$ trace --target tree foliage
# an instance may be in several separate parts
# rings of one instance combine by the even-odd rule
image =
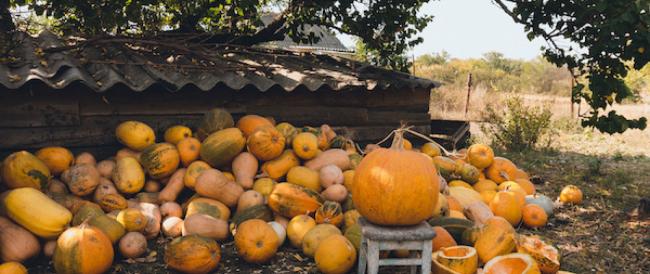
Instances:
[[[638,119],[628,119],[606,109],[615,102],[619,103],[634,94],[623,81],[631,67],[640,71],[650,60],[648,49],[650,45],[650,0],[611,1],[607,0],[587,0],[583,1],[563,0],[492,0],[517,22],[524,25],[530,39],[540,37],[546,40],[550,46],[543,48],[545,57],[558,66],[566,66],[577,76],[585,76],[589,83],[588,90],[582,82],[573,89],[572,99],[576,102],[584,100],[592,107],[591,113],[583,117],[582,126],[591,126],[608,133],[619,133],[631,128],[645,129],[647,120],[645,117]],[[567,41],[574,46],[564,47],[558,46],[560,41]]]

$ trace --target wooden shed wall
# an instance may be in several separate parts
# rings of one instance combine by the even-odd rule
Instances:
[[[345,134],[360,142],[378,141],[403,122],[413,125],[419,132],[429,132],[430,128],[428,111],[430,90],[392,90],[376,91],[354,90],[340,91],[322,90],[314,92],[299,89],[292,92],[273,90],[264,93],[247,89],[236,91],[224,88],[206,92],[190,89],[173,93],[153,90],[138,93],[117,88],[104,93],[96,93],[81,86],[71,86],[64,90],[54,92],[46,89],[11,91],[0,91],[0,157],[21,149],[34,150],[45,146],[56,145],[65,146],[77,151],[88,150],[98,153],[119,147],[114,135],[115,126],[124,120],[139,120],[153,127],[160,139],[165,128],[175,124],[185,124],[195,129],[204,112],[212,107],[223,107],[230,111],[235,119],[247,114],[256,114],[274,117],[278,122],[286,121],[296,125],[317,126],[324,123],[330,124],[341,134]]]

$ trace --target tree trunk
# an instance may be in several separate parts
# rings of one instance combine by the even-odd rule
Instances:
[[[0,0],[0,56],[6,56],[11,48],[12,35],[15,28],[11,15],[9,8],[10,8],[9,0]]]

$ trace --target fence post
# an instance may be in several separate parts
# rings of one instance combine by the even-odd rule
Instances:
[[[468,75],[467,89],[467,93],[465,109],[465,118],[467,121],[467,116],[470,103],[470,98],[472,83],[472,75],[470,72]]]

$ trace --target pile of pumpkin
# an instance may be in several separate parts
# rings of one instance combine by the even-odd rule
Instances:
[[[226,110],[214,109],[206,114],[196,132],[182,125],[167,128],[162,142],[158,143],[153,129],[141,122],[125,121],[116,128],[116,139],[125,146],[109,159],[97,162],[91,153],[81,153],[75,157],[67,148],[47,147],[32,154],[25,151],[15,152],[3,160],[0,202],[0,262],[0,273],[27,273],[20,263],[41,253],[51,257],[56,273],[103,273],[111,267],[116,249],[123,258],[139,258],[147,254],[147,240],[163,235],[172,239],[165,247],[164,261],[169,268],[188,273],[207,273],[217,268],[221,258],[220,244],[233,239],[239,257],[252,264],[270,261],[285,241],[315,260],[317,268],[325,273],[347,273],[355,264],[361,237],[360,216],[380,225],[409,225],[428,220],[438,232],[434,242],[434,273],[476,273],[479,259],[486,273],[538,273],[519,271],[516,266],[530,266],[550,274],[560,268],[557,250],[537,238],[516,235],[514,227],[521,222],[532,227],[542,226],[554,207],[547,197],[535,194],[527,175],[508,160],[494,156],[490,147],[475,144],[465,153],[456,153],[445,158],[434,142],[415,149],[398,131],[390,149],[370,145],[360,154],[351,140],[337,135],[329,126],[297,128],[287,123],[276,123],[270,118],[247,114],[236,122]],[[561,201],[578,203],[580,191],[572,188],[562,192]],[[407,256],[406,250],[381,256]],[[510,272],[498,272],[503,265],[515,268]]]

